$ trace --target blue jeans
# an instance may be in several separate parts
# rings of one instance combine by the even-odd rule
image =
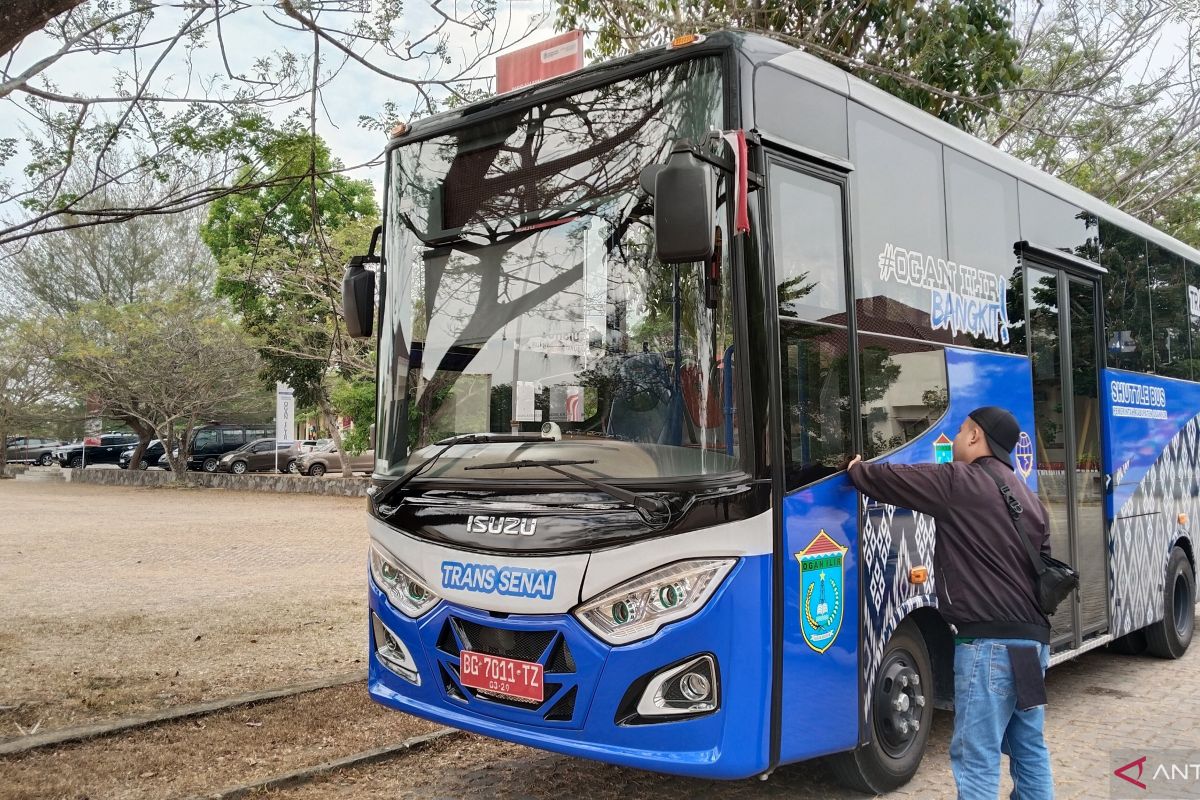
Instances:
[[[1040,706],[1024,711],[1018,710],[1007,645],[1038,647],[1043,674],[1049,663],[1049,646],[1029,640],[1003,639],[977,639],[972,643],[956,643],[954,655],[955,701],[954,729],[950,749],[951,764],[960,800],[995,800],[999,793],[1001,753],[1010,756],[1010,771],[1014,783],[1013,800],[1041,800],[1054,797],[1049,754],[1043,736],[1045,706]]]

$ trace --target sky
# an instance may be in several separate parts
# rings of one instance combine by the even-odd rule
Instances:
[[[407,112],[415,106],[416,92],[404,84],[349,61],[322,92],[317,127],[337,157],[346,165],[364,164],[379,155],[386,141],[383,133],[362,128],[359,116],[380,114],[389,99]],[[312,52],[312,34],[288,30],[270,21],[292,23],[269,2],[249,2],[250,7],[223,22],[222,33],[233,73],[251,73],[255,60],[290,49],[302,57]],[[133,58],[81,52],[61,60],[43,74],[62,94],[111,95],[122,71],[132,71]],[[201,94],[202,76],[226,75],[214,32],[209,34],[202,46],[186,57],[180,48],[159,67],[156,91],[181,97]],[[514,0],[498,3],[497,42],[518,42],[498,52],[506,52],[555,35],[552,0]],[[398,41],[416,40],[432,29],[437,19],[428,0],[405,3],[406,14],[396,31]],[[159,2],[154,21],[146,32],[146,40],[172,35],[194,9]],[[28,37],[17,52],[11,72],[17,72],[57,49],[58,43],[42,32]],[[467,28],[451,25],[449,54],[458,66],[472,58],[480,47]],[[23,138],[21,126],[33,119],[10,101],[0,101],[0,137]],[[385,69],[409,78],[420,78],[428,72],[430,63],[404,64],[378,50],[370,54],[358,49]],[[21,186],[21,170],[31,157],[22,140],[17,155],[0,169],[0,176]],[[326,44],[322,48],[323,76],[342,62],[342,55]],[[450,16],[467,15],[475,3],[461,0],[440,3]],[[357,171],[353,176],[373,180],[378,195],[382,187],[382,166]],[[297,108],[307,108],[308,97],[272,110],[273,116],[280,121]],[[495,72],[493,56],[481,63],[477,75],[491,77]],[[535,31],[529,39],[517,40],[528,29]],[[442,68],[445,75],[458,71],[454,65]],[[15,210],[0,208],[0,216],[10,216]],[[345,21],[326,14],[331,23]],[[157,58],[156,51],[142,58]]]

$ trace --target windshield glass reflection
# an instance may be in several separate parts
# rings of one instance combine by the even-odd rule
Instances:
[[[571,468],[599,477],[660,478],[725,472],[736,468],[729,269],[722,253],[711,264],[663,265],[653,257],[652,205],[637,184],[642,166],[662,161],[676,138],[698,138],[722,124],[719,61],[702,58],[399,149],[393,153],[386,240],[386,276],[380,364],[381,396],[378,472],[397,475],[432,453],[431,443],[462,433],[535,433],[548,421],[560,428],[563,442],[456,446],[440,458],[428,477],[483,478],[465,466],[508,459],[589,459],[596,463]],[[723,197],[713,223],[724,242],[727,210]],[[555,479],[554,475],[525,469],[520,478]],[[495,470],[484,479],[517,477],[516,470]]]

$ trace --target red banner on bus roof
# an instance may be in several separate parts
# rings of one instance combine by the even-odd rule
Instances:
[[[496,61],[497,79],[497,93],[503,93],[575,71],[583,67],[583,31],[574,30],[544,41],[498,57]]]

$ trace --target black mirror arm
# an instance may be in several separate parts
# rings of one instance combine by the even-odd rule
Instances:
[[[731,175],[734,171],[733,160],[715,156],[687,140],[682,140],[673,147],[671,152],[689,152],[697,159],[716,167],[726,173]],[[761,174],[753,171],[747,171],[748,182],[748,191],[754,191],[762,188],[766,184]],[[746,141],[750,144],[749,135]]]
[[[376,226],[372,233],[367,254],[352,256],[347,266],[363,266],[367,264],[377,264],[381,263],[381,257],[376,253],[378,242],[382,232],[382,226]]]

